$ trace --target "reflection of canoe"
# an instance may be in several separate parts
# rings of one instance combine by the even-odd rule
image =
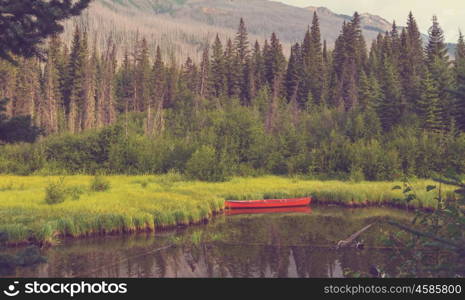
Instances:
[[[248,209],[235,209],[231,210],[231,209],[225,211],[225,214],[228,216],[246,214],[258,214],[279,213],[303,213],[310,214],[312,211],[310,207],[308,206],[303,206],[299,207],[288,207],[274,208]]]
[[[234,209],[263,208],[272,208],[287,207],[291,207],[308,206],[311,202],[312,199],[309,196],[304,198],[284,199],[277,199],[257,200],[239,201],[231,200],[227,200],[225,203],[226,208]]]

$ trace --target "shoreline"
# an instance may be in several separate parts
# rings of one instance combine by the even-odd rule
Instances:
[[[229,209],[225,208],[215,213],[210,217],[199,221],[187,224],[180,224],[168,226],[157,227],[153,229],[148,228],[136,230],[131,230],[127,231],[123,230],[118,230],[107,232],[96,232],[77,236],[69,235],[57,235],[58,240],[54,243],[34,242],[26,241],[18,243],[6,243],[5,246],[9,248],[20,248],[34,245],[43,248],[49,248],[57,245],[64,240],[85,240],[85,239],[111,236],[115,237],[122,236],[127,236],[147,233],[148,234],[152,233],[154,234],[162,232],[170,232],[176,230],[184,230],[191,227],[206,225],[214,220],[218,215],[228,216],[224,213]],[[313,205],[318,206],[327,206],[325,207],[333,206],[345,209],[356,209],[358,210],[372,208],[385,208],[398,210],[411,213],[419,211],[426,213],[431,213],[435,211],[432,209],[425,209],[398,205],[390,203],[380,205],[375,203],[370,203],[363,205],[356,205],[354,206],[343,203],[334,202],[320,201],[313,199],[312,204],[307,207],[312,208]]]
[[[314,205],[335,205],[346,208],[385,207],[410,211],[433,212],[437,204],[434,192],[419,191],[434,182],[427,180],[419,180],[414,183],[418,188],[419,198],[412,201],[407,205],[403,200],[402,191],[391,189],[400,182],[360,182],[322,181],[270,176],[254,178],[234,178],[227,182],[214,183],[195,181],[186,181],[182,178],[173,178],[167,175],[155,176],[104,176],[111,184],[110,190],[103,192],[93,192],[87,187],[93,176],[80,175],[70,176],[65,179],[66,187],[81,192],[76,199],[68,199],[63,203],[51,205],[44,203],[45,187],[59,177],[30,176],[26,177],[0,175],[0,231],[7,234],[9,246],[34,245],[47,246],[52,244],[64,237],[78,238],[83,237],[116,234],[131,234],[137,232],[148,232],[169,230],[173,228],[191,226],[208,222],[216,215],[223,213],[225,200],[241,200],[295,198],[306,196],[312,196]],[[1,187],[4,182],[8,188]]]

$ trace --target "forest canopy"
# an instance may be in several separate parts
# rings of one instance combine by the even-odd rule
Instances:
[[[413,14],[408,15],[407,27],[403,28],[393,25],[391,30],[381,34],[369,45],[362,35],[359,15],[355,13],[351,21],[345,23],[333,49],[329,49],[320,32],[318,16],[315,12],[311,25],[301,42],[293,44],[289,58],[284,54],[283,45],[274,33],[263,43],[249,41],[246,25],[241,19],[235,39],[221,40],[217,35],[212,43],[203,45],[199,58],[189,58],[180,65],[170,53],[163,53],[159,44],[152,53],[148,39],[139,37],[132,48],[123,48],[112,38],[98,44],[95,36],[82,27],[76,26],[71,44],[67,45],[57,34],[51,37],[45,50],[48,58],[45,62],[34,58],[15,57],[20,63],[16,66],[4,60],[0,62],[0,94],[12,100],[5,105],[7,117],[30,116],[34,125],[42,129],[45,138],[36,144],[5,145],[0,155],[0,172],[26,174],[96,173],[162,173],[175,170],[199,179],[222,180],[233,175],[290,174],[358,180],[393,180],[405,174],[420,177],[431,177],[437,172],[453,171],[459,173],[465,173],[465,43],[461,33],[454,59],[448,56],[443,34],[437,18],[433,18],[428,41],[425,45]]]

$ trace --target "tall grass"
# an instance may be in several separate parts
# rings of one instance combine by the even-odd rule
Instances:
[[[79,187],[78,196],[69,198],[65,202],[49,205],[44,201],[47,185],[51,182],[57,182],[58,177],[46,177],[32,176],[28,177],[0,176],[0,186],[5,182],[25,187],[21,189],[0,189],[0,232],[7,232],[9,243],[20,243],[30,241],[41,243],[53,243],[63,236],[80,237],[97,234],[127,233],[141,231],[153,231],[173,226],[199,223],[224,209],[224,199],[254,199],[311,196],[321,203],[339,203],[349,205],[366,205],[403,204],[401,191],[391,188],[400,183],[390,182],[362,182],[356,183],[332,181],[312,181],[277,177],[243,178],[233,178],[230,182],[213,183],[184,180],[175,176],[169,180],[164,176],[105,176],[104,178],[111,186],[110,190],[95,192],[87,185],[93,178],[89,176],[70,176],[65,179],[68,190],[72,187]],[[418,192],[418,199],[411,204],[417,207],[428,208],[436,208],[435,191],[426,192],[424,187],[434,183],[430,181],[419,181],[414,184]],[[453,190],[446,186],[443,190]]]

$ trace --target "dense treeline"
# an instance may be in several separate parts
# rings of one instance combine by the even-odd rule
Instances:
[[[404,173],[425,178],[450,169],[460,173],[465,172],[465,44],[461,33],[453,62],[448,56],[442,31],[435,17],[425,46],[413,15],[409,14],[407,28],[399,28],[394,24],[392,30],[378,36],[369,49],[361,33],[359,14],[355,13],[351,21],[345,23],[333,49],[329,50],[320,33],[318,17],[316,13],[302,42],[292,46],[290,57],[286,59],[279,38],[274,34],[264,44],[250,43],[243,19],[234,40],[221,41],[217,35],[212,45],[205,45],[199,64],[189,57],[180,67],[172,55],[162,54],[159,46],[156,53],[149,53],[146,39],[140,39],[133,49],[120,49],[110,38],[105,49],[98,49],[96,41],[89,38],[90,33],[77,26],[72,44],[68,48],[57,35],[49,40],[47,61],[18,58],[19,65],[15,66],[6,61],[0,61],[0,97],[9,99],[6,105],[6,117],[30,116],[35,126],[42,128],[45,137],[35,144],[5,145],[0,154],[0,172],[27,174],[35,172],[52,173],[105,172],[122,173],[161,173],[175,169],[200,179],[221,180],[230,175],[279,174],[308,174],[316,176],[377,180],[393,179]]]

